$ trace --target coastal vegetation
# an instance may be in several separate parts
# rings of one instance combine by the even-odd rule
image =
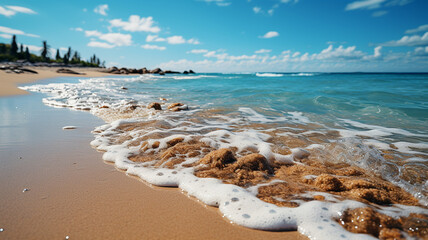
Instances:
[[[13,35],[12,40],[10,44],[0,43],[0,62],[14,62],[21,61],[19,62],[41,63],[39,62],[48,63],[56,63],[68,65],[69,64],[77,65],[83,67],[104,67],[105,62],[100,60],[95,54],[91,56],[89,60],[83,60],[79,52],[69,47],[66,53],[61,56],[60,49],[57,49],[55,56],[51,58],[51,49],[47,42],[48,41],[43,41],[40,50],[40,56],[29,52],[29,47],[22,44],[18,44],[17,40],[16,35]]]

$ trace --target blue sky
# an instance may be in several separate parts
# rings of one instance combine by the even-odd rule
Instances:
[[[29,46],[31,51],[38,52],[43,39],[54,49],[61,49],[62,53],[69,46],[79,51],[84,58],[88,58],[94,53],[109,66],[143,67],[179,70],[192,69],[198,72],[308,72],[319,71],[323,72],[340,71],[428,71],[428,1],[424,0],[223,0],[89,1],[39,1],[29,0],[11,1],[5,0],[0,3],[0,42],[9,43],[12,34],[16,34],[19,43]]]

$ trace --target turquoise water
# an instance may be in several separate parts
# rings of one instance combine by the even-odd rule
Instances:
[[[257,198],[258,186],[274,184],[273,176],[268,176],[272,181],[243,188],[211,178],[198,178],[193,174],[196,168],[203,166],[197,162],[209,152],[222,148],[232,149],[237,158],[259,153],[271,164],[280,164],[281,168],[285,166],[326,164],[329,171],[344,166],[355,166],[370,176],[379,177],[401,187],[418,199],[421,205],[428,206],[428,88],[428,74],[410,74],[268,73],[247,74],[143,75],[116,76],[59,80],[21,87],[26,90],[45,93],[44,104],[56,107],[64,107],[88,111],[104,120],[106,124],[98,127],[93,131],[95,138],[91,143],[94,148],[104,152],[103,160],[114,163],[117,168],[157,186],[176,186],[208,205],[217,206],[226,218],[237,224],[252,228],[270,230],[298,229],[308,236],[357,239],[361,237],[347,232],[337,224],[324,224],[326,216],[335,222],[345,209],[367,206],[367,203],[336,198],[333,192],[322,192],[331,200],[302,202],[301,199],[320,193],[309,190],[293,196],[300,206],[296,208],[278,207],[274,205],[269,205]],[[372,207],[388,214],[426,213],[426,208],[386,205]],[[180,112],[168,111],[168,105],[179,102],[185,104]],[[163,110],[148,109],[149,103],[159,102]],[[182,139],[184,145],[173,145],[169,141]],[[318,179],[319,175],[308,174],[305,179]],[[338,177],[359,179],[359,176],[343,176],[339,173]],[[198,143],[208,147],[199,150]],[[167,165],[175,161],[184,161],[173,165]],[[134,161],[135,157],[140,157],[141,161]]]
[[[154,94],[206,108],[221,107],[233,110],[239,107],[268,108],[278,112],[286,112],[295,111],[304,113],[324,123],[334,123],[339,118],[355,120],[366,124],[381,125],[385,127],[398,128],[426,134],[428,130],[428,74],[330,74],[326,73],[301,76],[295,74],[284,74],[278,77],[260,77],[253,74],[206,74],[192,77],[162,78],[155,81],[133,82],[124,85],[132,93]]]

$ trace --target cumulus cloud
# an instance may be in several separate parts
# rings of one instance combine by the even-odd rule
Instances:
[[[118,27],[123,29],[124,30],[132,32],[149,32],[156,33],[160,32],[160,28],[156,26],[154,26],[155,22],[153,21],[153,17],[141,17],[137,15],[131,15],[128,21],[124,21],[121,19],[114,19],[110,21],[111,27]]]
[[[428,56],[428,46],[426,47],[419,47],[415,48],[414,52],[412,53],[416,56],[424,56],[424,57]]]
[[[414,29],[410,29],[405,31],[405,34],[411,34],[419,32],[428,31],[428,24],[424,24],[426,25],[422,25]]]
[[[257,54],[269,53],[272,51],[268,49],[261,49],[254,52]]]
[[[365,55],[363,52],[356,50],[356,46],[351,46],[346,48],[341,45],[339,47],[335,48],[334,49],[333,45],[329,45],[329,47],[325,49],[324,49],[318,54],[313,54],[311,58],[320,60],[331,59],[357,59],[361,58]]]
[[[395,41],[390,41],[379,45],[386,46],[394,47],[403,46],[428,46],[428,32],[426,32],[422,35],[404,36],[400,39]]]
[[[20,35],[32,37],[36,37],[36,38],[40,37],[40,36],[33,34],[26,33],[20,30],[10,28],[2,26],[0,26],[0,32],[4,34],[16,35]]]
[[[0,6],[0,15],[5,15],[3,16],[9,17],[14,15],[17,13],[32,14],[36,14],[36,12],[31,9],[25,7],[17,6],[4,6],[6,7]]]
[[[162,46],[155,45],[145,44],[146,45],[141,45],[142,48],[152,50],[162,50],[160,51],[166,50],[166,47]]]
[[[115,46],[116,45],[106,43],[106,42],[91,41],[86,45],[90,47],[106,48],[114,48]]]
[[[260,13],[261,9],[260,7],[253,7],[254,14],[255,13],[257,13],[255,14]]]
[[[100,32],[96,30],[89,30],[85,31],[85,36],[88,37],[96,37],[101,40],[105,41],[106,42],[101,42],[93,40],[88,44],[88,46],[93,47],[112,48],[118,46],[128,46],[132,44],[132,37],[130,34],[114,33],[107,33],[105,34]]]
[[[104,16],[107,16],[107,12],[106,12],[108,9],[109,8],[107,4],[101,4],[103,5],[98,5],[94,10],[94,12]]]
[[[268,32],[262,36],[260,37],[262,38],[266,38],[266,39],[275,37],[279,36],[279,33],[275,31],[270,31]]]

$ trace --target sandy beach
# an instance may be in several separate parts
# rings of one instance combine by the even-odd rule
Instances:
[[[0,71],[1,86],[0,91],[0,97],[3,96],[19,95],[28,94],[28,92],[17,88],[17,84],[24,84],[33,82],[38,80],[59,77],[74,77],[78,76],[89,77],[99,77],[109,75],[104,72],[100,72],[98,68],[73,68],[74,71],[84,74],[80,75],[68,74],[61,73],[57,73],[58,67],[29,67],[27,68],[38,72],[38,74],[26,73],[19,74],[13,73],[8,73],[4,71]]]
[[[95,127],[103,124],[103,121],[88,113],[66,109],[56,109],[43,105],[40,94],[32,94],[24,96],[14,96],[28,93],[15,87],[19,84],[28,83],[43,79],[76,75],[58,74],[52,69],[37,68],[38,74],[19,74],[0,72],[1,85],[0,98],[0,217],[0,239],[67,239],[105,239],[308,239],[296,231],[288,232],[274,232],[254,230],[231,224],[220,213],[217,208],[208,207],[182,193],[176,188],[163,188],[151,187],[134,177],[125,175],[113,166],[102,161],[102,154],[91,148],[89,143],[94,139],[90,131]],[[99,77],[107,74],[95,71],[78,69],[87,74],[78,77]],[[73,130],[62,130],[67,125],[78,126]]]

